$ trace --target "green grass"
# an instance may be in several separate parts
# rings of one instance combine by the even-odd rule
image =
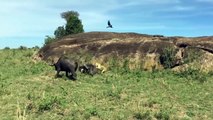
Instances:
[[[32,60],[32,56],[36,51],[32,49],[22,50],[11,50],[0,50],[0,110],[0,117],[2,120],[19,119],[36,119],[41,120],[52,119],[79,120],[83,119],[124,120],[129,120],[133,119],[140,120],[150,120],[154,119],[165,120],[200,120],[202,119],[209,120],[213,119],[213,93],[213,79],[212,74],[205,74],[205,82],[199,82],[196,77],[190,76],[191,72],[183,74],[176,74],[170,71],[159,71],[149,72],[136,70],[131,72],[127,70],[112,70],[102,74],[91,76],[78,73],[78,81],[70,81],[65,77],[59,78],[55,78],[55,73],[54,68],[43,62],[34,63]]]

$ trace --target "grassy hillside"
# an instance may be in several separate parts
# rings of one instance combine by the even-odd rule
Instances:
[[[139,119],[153,120],[151,119],[167,120],[171,119],[190,120],[198,120],[203,119],[208,120],[213,119],[213,78],[211,73],[207,74],[201,73],[195,69],[189,69],[188,71],[181,73],[174,73],[170,71],[158,71],[150,72],[135,70],[134,72],[124,68],[116,68],[103,74],[96,75],[93,77],[78,73],[78,81],[70,81],[65,77],[59,78],[55,78],[55,73],[54,69],[43,62],[36,62],[32,60],[32,56],[38,50],[30,49],[27,50],[0,50],[0,118],[4,120],[17,119],[38,119],[42,120],[51,119],[55,120],[60,119],[74,120],[89,119],[97,120],[100,119],[106,120],[110,119],[113,120],[117,119],[124,120]]]

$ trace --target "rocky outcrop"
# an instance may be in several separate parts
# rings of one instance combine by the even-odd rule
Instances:
[[[42,48],[38,54],[43,60],[56,59],[63,55],[69,55],[76,58],[81,62],[99,63],[107,67],[112,66],[112,62],[117,62],[116,65],[122,66],[125,61],[128,61],[128,66],[130,69],[141,68],[147,70],[157,69],[161,69],[165,67],[160,60],[162,55],[166,53],[165,49],[173,49],[174,51],[173,59],[171,68],[173,68],[187,63],[185,62],[193,62],[194,60],[189,59],[194,59],[199,60],[202,65],[202,68],[206,68],[211,69],[213,68],[212,62],[213,58],[213,37],[196,37],[192,38],[186,37],[167,37],[160,35],[151,35],[132,33],[123,33],[101,32],[89,32],[87,33],[83,33],[67,36]],[[193,58],[193,54],[197,54],[197,58]]]

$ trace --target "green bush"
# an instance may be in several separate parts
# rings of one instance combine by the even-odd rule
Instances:
[[[168,47],[164,49],[162,54],[160,56],[160,62],[164,67],[164,68],[168,69],[166,68],[172,68],[175,64],[175,58],[176,50],[175,49],[171,47]]]
[[[22,50],[27,50],[27,47],[25,46],[21,46],[17,49]]]
[[[124,72],[129,72],[130,71],[129,66],[129,60],[127,59],[125,59],[123,63],[123,64],[122,68]]]
[[[76,16],[73,16],[69,18],[65,27],[66,34],[65,32],[66,36],[67,35],[80,33],[84,32],[83,26],[80,19]]]
[[[56,39],[53,37],[51,37],[47,35],[45,39],[45,43],[44,46],[45,46],[55,41]]]
[[[125,58],[127,59],[123,59],[116,57],[112,57],[108,59],[109,63],[108,63],[110,67],[109,66],[110,70],[111,71],[118,72],[124,74],[129,73],[127,72],[131,72],[129,68],[129,59]]]
[[[159,112],[154,115],[157,120],[170,120],[169,113],[162,111]]]
[[[4,50],[9,50],[11,48],[9,47],[5,47]]]
[[[66,35],[66,30],[65,32],[64,26],[60,26],[55,30],[54,34],[57,39],[59,39]]]
[[[149,111],[144,112],[146,113],[135,113],[133,117],[137,120],[152,120],[152,119],[151,115]]]
[[[32,47],[32,49],[40,49],[40,47],[36,45],[37,46]]]
[[[198,60],[201,56],[202,55],[202,51],[200,49],[196,48],[188,48],[188,50],[187,48],[183,58],[184,63],[190,63],[194,61],[194,60]]]
[[[202,83],[206,81],[207,81],[207,74],[203,72],[201,72],[198,68],[194,68],[190,67],[189,68],[183,71],[177,73],[175,74],[179,76],[180,77],[188,79],[186,80],[191,80],[198,81]]]

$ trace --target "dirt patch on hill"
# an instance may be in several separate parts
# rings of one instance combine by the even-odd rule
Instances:
[[[74,35],[67,36],[48,45],[47,45],[40,50],[38,54],[39,57],[44,60],[48,60],[58,58],[63,55],[67,55],[74,56],[74,58],[82,62],[88,62],[92,63],[97,62],[108,67],[112,64],[112,59],[117,61],[121,66],[124,61],[128,61],[129,68],[133,69],[137,67],[142,68],[148,70],[157,69],[161,69],[164,67],[160,61],[161,56],[165,53],[165,49],[169,48],[175,51],[173,66],[172,67],[180,66],[184,64],[185,59],[188,54],[193,54],[187,49],[194,50],[198,50],[203,52],[196,59],[200,61],[202,68],[206,68],[211,69],[207,64],[203,64],[202,61],[213,62],[209,59],[213,59],[212,55],[213,51],[213,37],[198,37],[194,38],[178,37],[165,37],[161,35],[151,35],[132,33],[123,33],[101,32],[90,32],[88,33],[82,33]],[[203,60],[204,58],[209,60]]]

